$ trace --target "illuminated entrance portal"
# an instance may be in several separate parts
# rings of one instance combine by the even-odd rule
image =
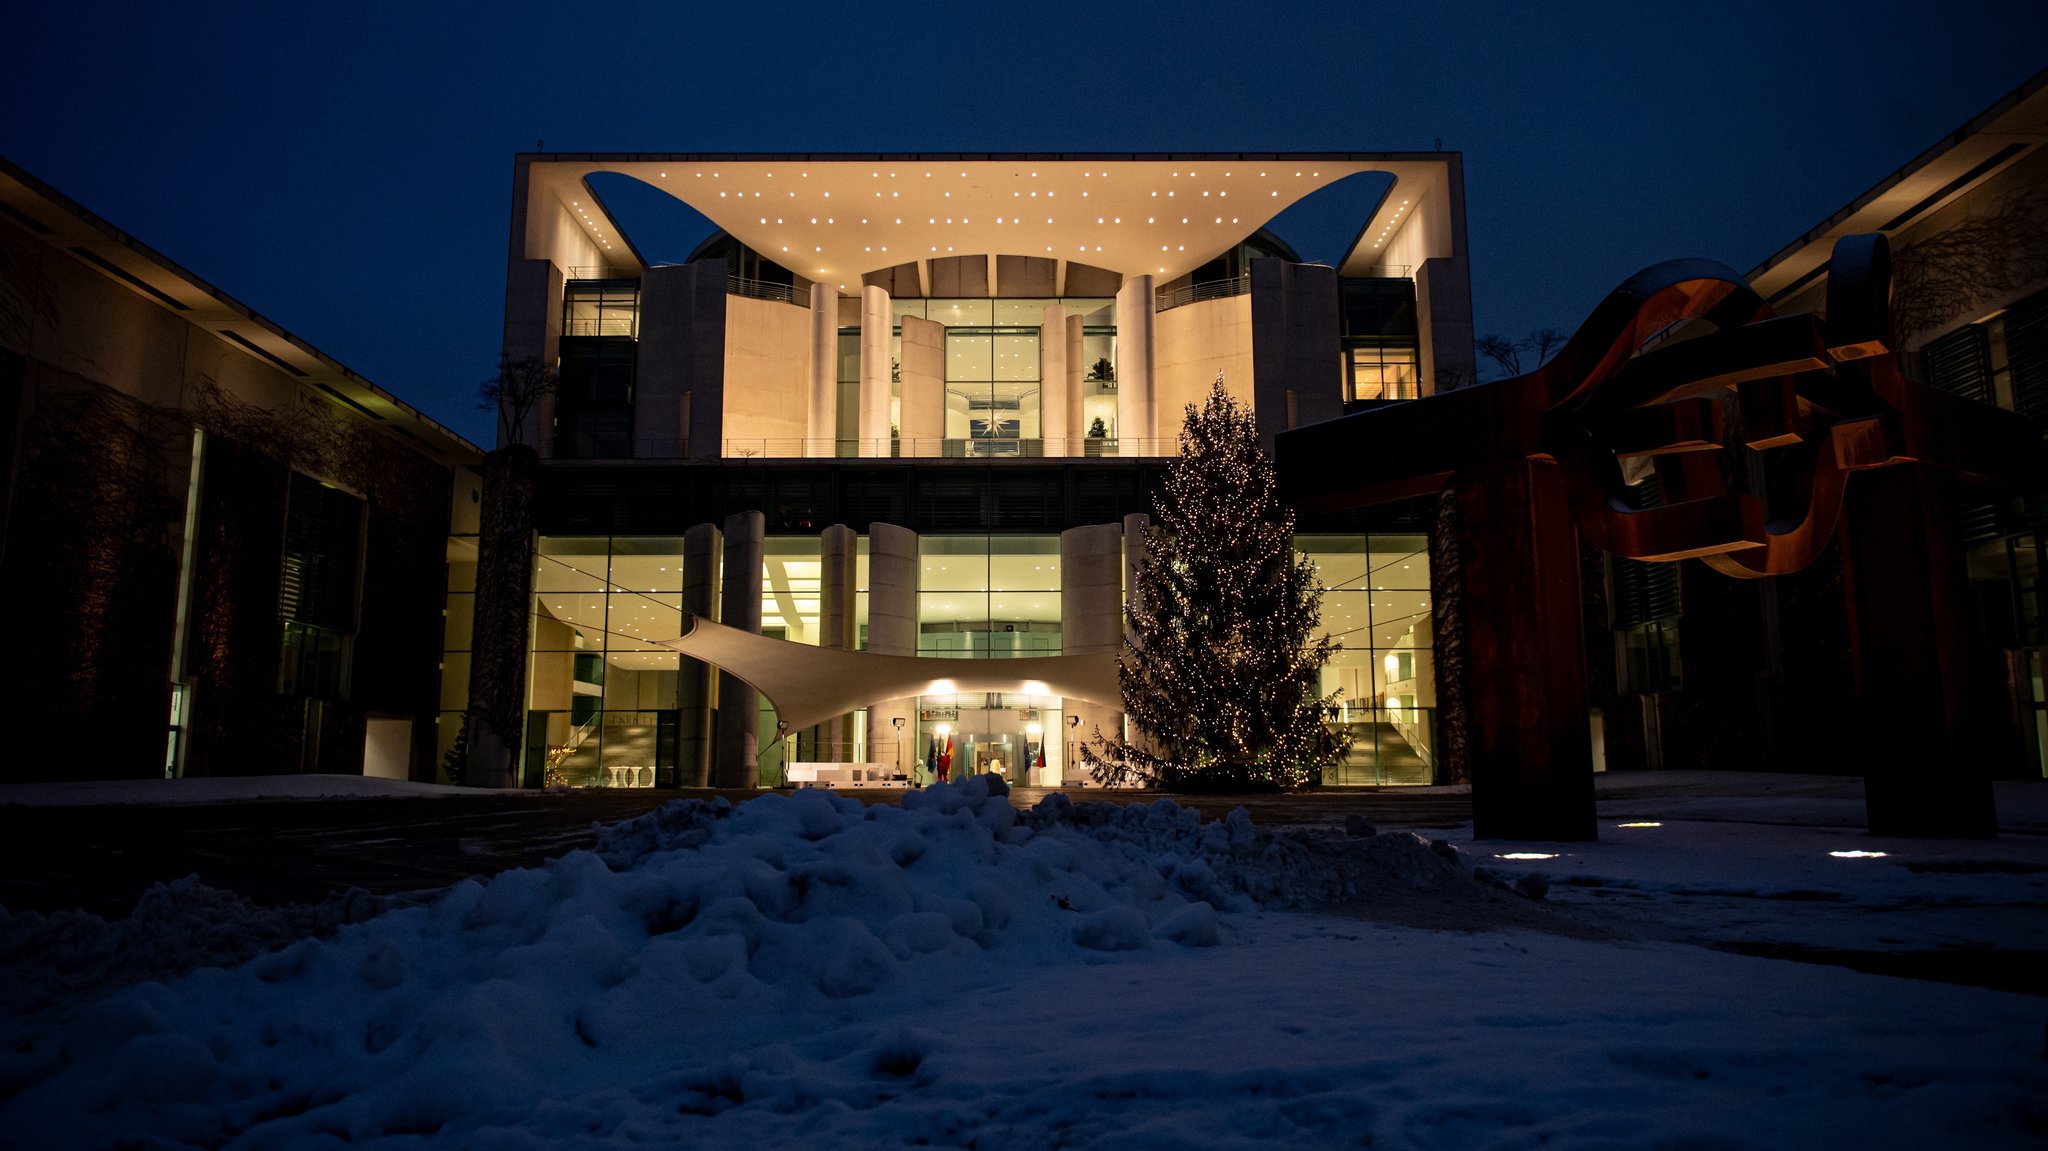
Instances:
[[[968,775],[997,774],[1014,786],[1059,786],[1063,781],[1070,750],[1063,744],[1064,714],[1053,699],[1006,693],[974,693],[949,696],[921,696],[918,709],[918,781],[931,782],[945,747],[953,747],[948,776],[956,781]]]

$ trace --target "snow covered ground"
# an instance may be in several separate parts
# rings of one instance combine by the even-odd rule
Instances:
[[[1729,952],[1726,947],[1945,958],[1927,969],[1968,979],[1970,957],[2031,952],[2048,956],[2048,853],[2040,787],[2000,795],[2010,832],[1997,841],[1879,841],[1843,825],[1840,780],[1741,794],[1676,775],[1604,792],[1599,844],[1429,844],[1412,834],[1260,829],[1241,816],[1206,822],[1166,801],[1124,809],[1052,799],[1022,814],[981,780],[912,794],[897,808],[818,793],[673,805],[608,832],[599,849],[423,898],[330,906],[289,921],[202,890],[165,891],[129,920],[0,915],[0,959],[17,997],[0,1028],[0,1130],[20,1146],[315,1147],[941,1146],[946,1147],[2003,1147],[2048,1139],[2048,997]],[[118,957],[196,939],[179,970],[253,931],[275,948],[255,959],[124,986]]]

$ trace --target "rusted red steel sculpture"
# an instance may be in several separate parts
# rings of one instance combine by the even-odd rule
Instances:
[[[1577,539],[1639,561],[1700,559],[1728,576],[1751,579],[1800,571],[1838,537],[1842,547],[1858,714],[1841,717],[1841,754],[1866,775],[1870,830],[1890,834],[1991,834],[1995,827],[1987,772],[1965,716],[1970,633],[1954,497],[1957,483],[2038,481],[2040,430],[2014,414],[1927,388],[1899,373],[1890,323],[1890,256],[1885,238],[1871,234],[1839,240],[1830,259],[1826,316],[1776,316],[1736,272],[1712,261],[1674,260],[1641,271],[1602,301],[1555,359],[1528,374],[1279,434],[1275,448],[1283,496],[1306,510],[1353,508],[1448,489],[1458,503],[1476,835],[1482,838],[1595,839]],[[1655,468],[1665,506],[1636,510],[1627,498],[1624,469],[1631,464]]]

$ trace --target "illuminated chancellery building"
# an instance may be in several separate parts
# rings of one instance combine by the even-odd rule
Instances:
[[[1183,411],[1217,379],[1253,409],[1262,435],[1470,381],[1474,370],[1460,160],[1454,153],[1302,155],[520,155],[515,170],[504,349],[507,360],[557,365],[560,387],[512,430],[540,456],[531,512],[536,542],[519,781],[609,786],[772,785],[838,762],[919,775],[949,739],[955,772],[996,770],[1023,784],[1079,782],[1075,740],[1122,727],[1113,701],[1040,674],[1003,678],[1003,661],[1114,654],[1149,494],[1175,450]],[[1414,507],[1301,520],[1297,540],[1328,586],[1323,622],[1344,648],[1323,673],[1356,740],[1334,783],[1430,782],[1436,757],[1426,513]],[[894,699],[895,680],[832,699],[846,711],[818,722],[783,687],[817,648],[943,659],[964,670]],[[452,741],[466,700],[475,545],[457,527],[443,670],[442,744]],[[713,233],[680,263],[644,259],[617,205],[664,192],[709,220]],[[692,616],[786,643],[759,657],[790,672],[714,668],[668,646]],[[1324,194],[1361,203],[1339,258],[1304,263],[1275,218]]]

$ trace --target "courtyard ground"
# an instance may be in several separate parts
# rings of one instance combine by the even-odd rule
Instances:
[[[671,796],[460,796],[362,782],[239,781],[180,791],[42,787],[0,790],[8,914],[0,919],[8,1027],[0,1063],[0,1121],[20,1136],[157,1146],[627,1146],[651,1141],[722,1145],[1041,1147],[2014,1145],[2048,1139],[2048,786],[2000,784],[2001,837],[1982,841],[1876,839],[1861,832],[1860,784],[1837,777],[1667,773],[1601,778],[1597,844],[1474,843],[1456,790],[1307,796],[1180,805],[1123,794],[1126,810],[956,787],[909,795],[775,797],[735,809],[715,798],[597,830]],[[402,798],[249,800],[290,791],[412,791]],[[1381,835],[1346,834],[1348,815],[1372,821]]]

